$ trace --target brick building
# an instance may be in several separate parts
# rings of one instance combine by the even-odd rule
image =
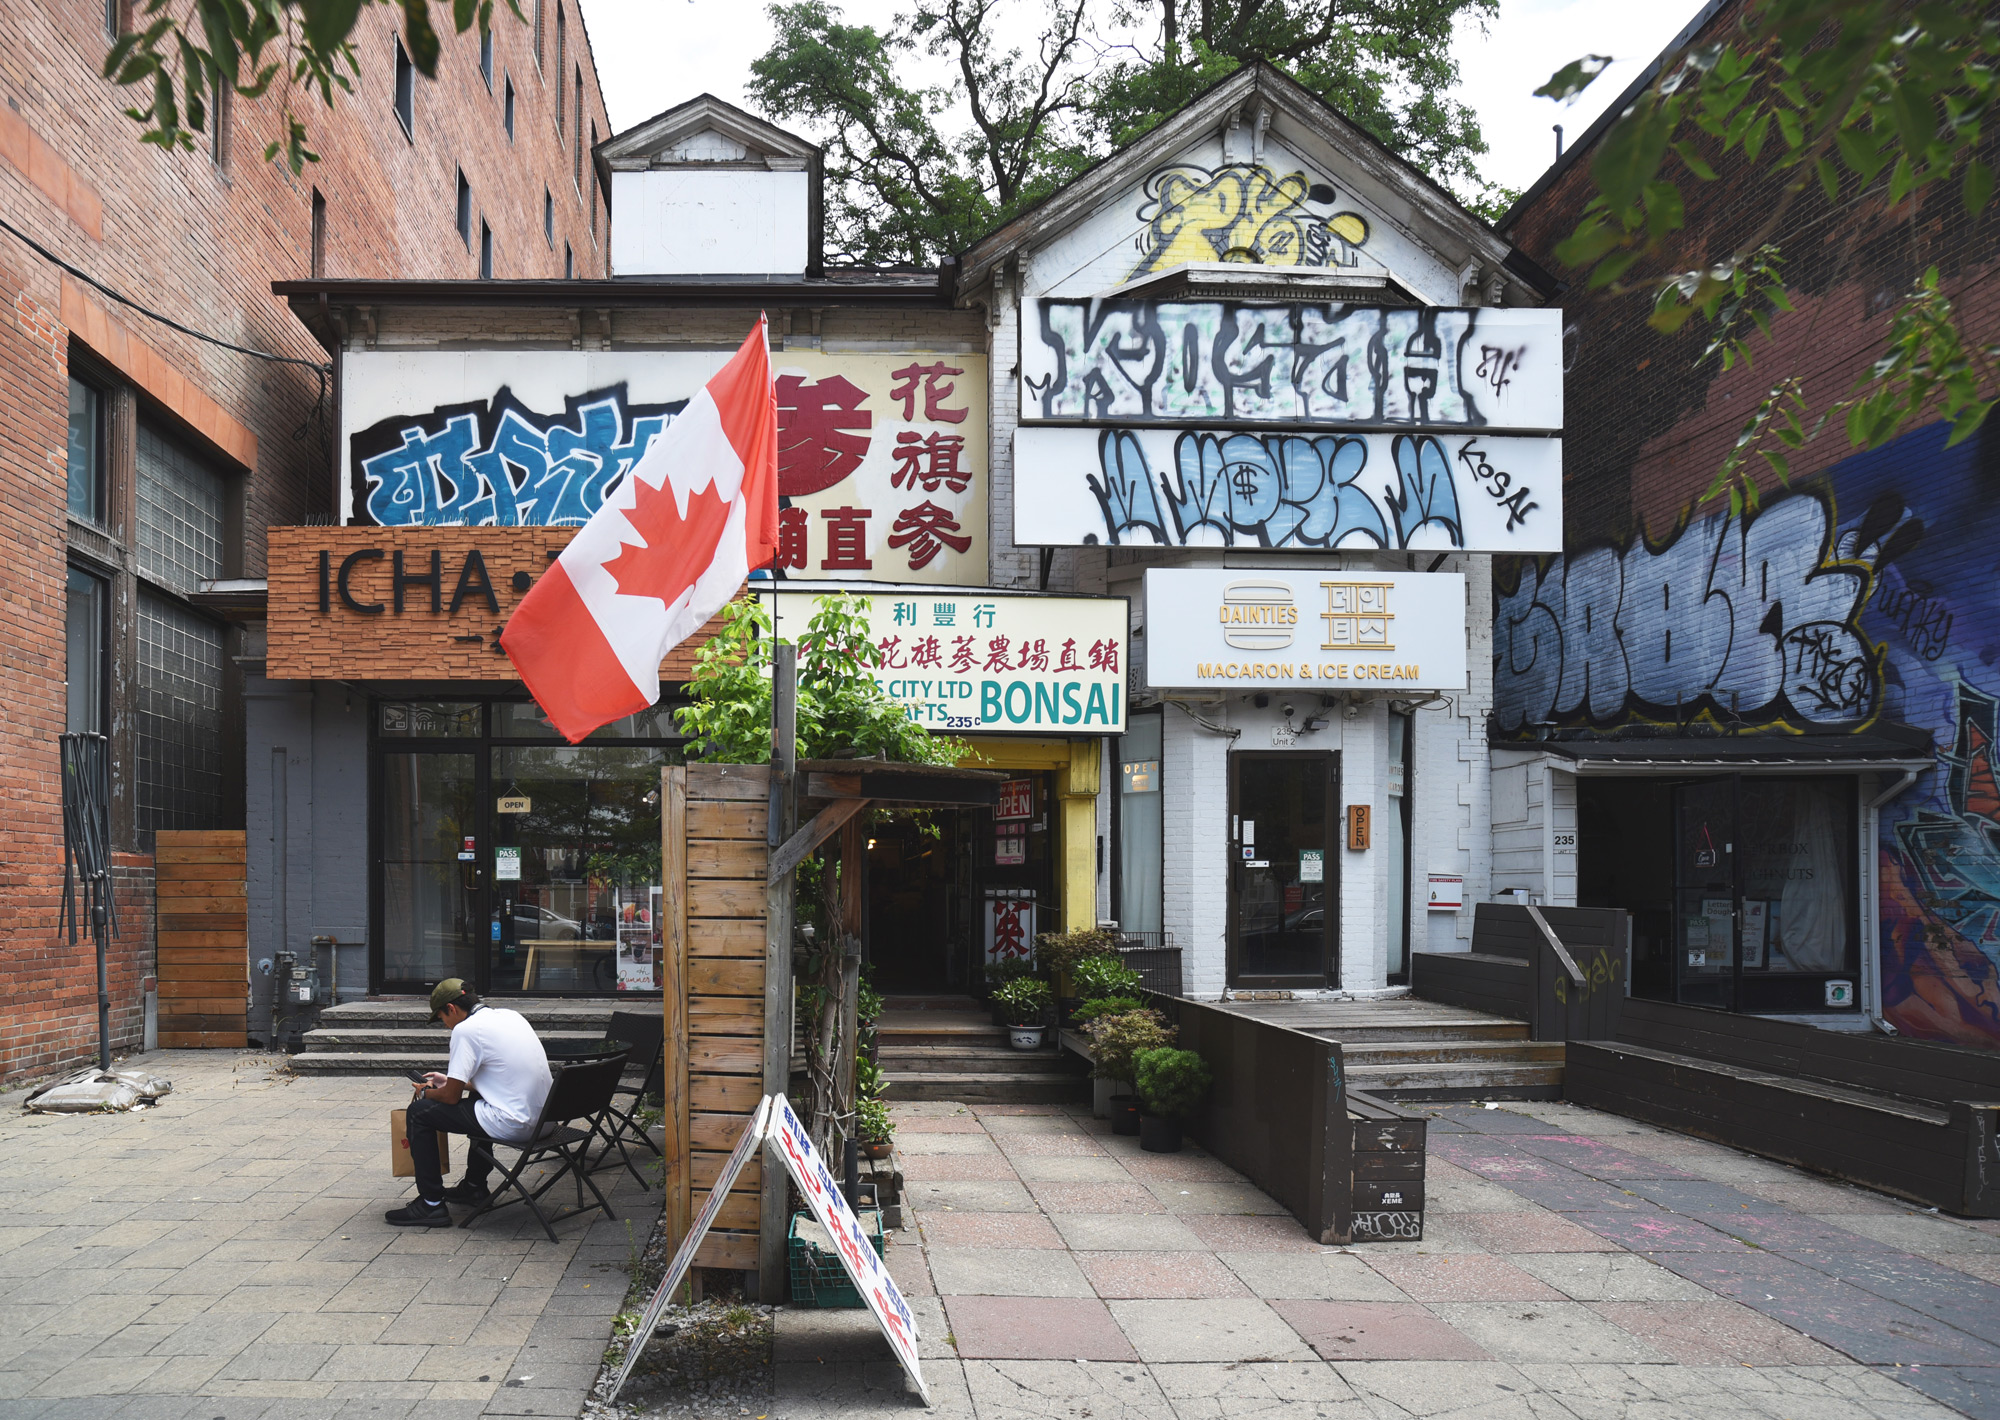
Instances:
[[[66,727],[109,734],[114,768],[111,819],[122,909],[111,987],[117,1048],[141,1043],[152,971],[151,856],[156,829],[244,826],[240,635],[227,621],[229,581],[263,576],[265,527],[329,517],[330,392],[321,379],[324,354],[270,290],[272,280],[313,276],[503,278],[604,275],[609,206],[587,152],[609,131],[578,0],[529,0],[526,26],[502,11],[491,36],[447,36],[435,81],[415,76],[402,52],[393,7],[369,7],[356,30],[356,86],[332,110],[304,95],[298,107],[319,160],[296,177],[261,155],[279,128],[279,99],[229,100],[195,152],[167,154],[140,145],[125,94],[98,76],[118,27],[134,22],[131,0],[33,0],[13,8],[0,68],[0,213],[32,243],[147,310],[223,341],[293,362],[260,360],[185,335],[78,279],[16,236],[0,234],[0,282],[8,301],[0,348],[0,478],[10,508],[0,660],[10,668],[0,787],[11,808],[0,857],[0,1081],[41,1075],[91,1055],[95,1045],[94,969],[88,945],[73,950],[55,934],[63,844],[55,736]]]
[[[1706,490],[1747,418],[1780,375],[1798,373],[1816,411],[1846,396],[1881,352],[1893,310],[1933,264],[1972,342],[2000,335],[2000,221],[1965,216],[1955,181],[1888,204],[1885,176],[1870,186],[1846,177],[1837,203],[1809,183],[1778,237],[1795,312],[1776,318],[1775,340],[1730,373],[1700,356],[1706,333],[1700,319],[1671,339],[1646,327],[1647,297],[1594,294],[1577,282],[1564,296],[1568,407],[1566,554],[1500,568],[1495,629],[1494,881],[1558,903],[1634,909],[1633,995],[1867,1029],[1871,1017],[1903,1035],[2000,1048],[2000,797],[1993,788],[1996,696],[1993,483],[2000,428],[1948,450],[1946,425],[1927,422],[1880,450],[1855,452],[1837,420],[1792,458],[1789,488],[1765,476],[1760,507],[1737,518]],[[1687,240],[1659,269],[1688,267],[1745,239],[1776,199],[1778,178],[1746,168],[1736,153],[1711,183],[1686,182]],[[1529,256],[1562,273],[1553,252],[1594,192],[1588,163],[1623,98],[1519,202],[1499,228]],[[1720,34],[1738,7],[1710,4],[1683,35]]]

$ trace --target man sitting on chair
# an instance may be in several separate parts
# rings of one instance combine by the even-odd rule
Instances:
[[[448,1074],[427,1073],[407,1112],[407,1131],[418,1189],[417,1199],[384,1215],[393,1225],[450,1226],[449,1201],[479,1206],[491,1197],[486,1179],[494,1165],[490,1142],[526,1142],[553,1083],[546,1053],[531,1024],[517,1011],[487,1006],[457,977],[440,982],[431,993],[432,1020],[445,1022],[451,1032]],[[447,1189],[442,1182],[436,1137],[443,1132],[468,1136],[466,1171],[460,1183]]]

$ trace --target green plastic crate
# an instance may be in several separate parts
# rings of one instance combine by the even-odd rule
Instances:
[[[866,1304],[851,1280],[841,1259],[836,1253],[798,1236],[798,1227],[802,1220],[813,1221],[810,1212],[802,1211],[794,1214],[788,1229],[788,1252],[792,1300],[797,1305],[825,1308],[862,1308]],[[869,1209],[857,1215],[879,1258],[884,1255],[885,1241],[879,1210]]]

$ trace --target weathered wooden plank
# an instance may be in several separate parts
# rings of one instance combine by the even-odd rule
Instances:
[[[691,1174],[696,1190],[705,1193],[712,1189],[729,1155],[719,1151],[697,1151],[692,1155]],[[757,1192],[761,1185],[761,1160],[754,1155],[745,1165],[732,1186],[732,1192]]]
[[[175,988],[179,986],[188,988],[213,987],[215,983],[173,983],[162,980],[159,984],[160,990],[159,1011],[179,1015],[226,1016],[240,1020],[247,1019],[243,992],[233,996],[204,997],[177,993]]]
[[[689,1045],[689,1061],[691,1069],[699,1072],[762,1075],[762,1041],[756,1037],[727,1035],[704,1035],[691,1038]]]
[[[698,879],[754,879],[760,881],[765,877],[766,854],[762,843],[745,839],[696,839],[689,840],[687,847],[688,876]]]
[[[183,1013],[191,1011],[233,1013],[246,1010],[248,982],[239,972],[235,979],[161,977],[158,982],[158,995],[164,1000],[173,1000],[171,1009]],[[217,1007],[191,1004],[191,1002],[219,1000],[225,1003]]]
[[[232,948],[161,948],[158,953],[158,959],[163,971],[169,963],[209,967],[232,967],[237,976],[247,976],[247,965],[243,946]]]
[[[159,830],[156,836],[156,847],[161,848],[182,848],[194,846],[225,847],[232,846],[242,850],[246,843],[245,830],[230,830]]]
[[[158,1043],[164,1049],[217,1049],[244,1048],[247,1044],[247,1033],[239,1020],[235,1029],[210,1031],[184,1031],[161,1028],[158,1033]]]
[[[694,1266],[730,1270],[749,1270],[755,1268],[758,1262],[757,1234],[726,1232],[711,1230],[697,1250]]]
[[[156,870],[170,864],[243,864],[247,861],[245,848],[240,844],[233,847],[210,845],[171,845],[163,841],[156,846],[155,856]]]
[[[177,932],[161,931],[156,934],[157,945],[163,949],[225,949],[232,948],[241,953],[247,946],[247,935],[242,932]]]
[[[690,1038],[701,1036],[762,1037],[763,1021],[760,1003],[745,997],[708,997],[695,999],[690,1005],[724,1004],[736,1007],[733,1011],[690,1010]]]
[[[764,915],[764,885],[761,872],[756,880],[690,880],[688,884],[688,917],[693,918],[726,918],[762,920]]]
[[[232,932],[241,935],[245,930],[245,913],[239,911],[232,914],[160,913],[156,920],[157,929],[163,932]]]
[[[228,960],[210,962],[190,961],[179,955],[162,952],[159,959],[160,976],[163,983],[169,978],[181,982],[203,982],[232,981],[239,984],[247,984],[246,964],[239,953],[233,962]]]
[[[662,956],[661,975],[664,1047],[662,1059],[663,1091],[663,1228],[671,1244],[677,1246],[692,1224],[691,1182],[688,1167],[691,1098],[688,1086],[688,1028],[686,971],[688,956],[687,880],[685,851],[687,842],[687,767],[667,766],[662,769]]]
[[[753,839],[761,843],[766,839],[768,818],[767,805],[763,802],[690,802],[688,806],[688,834],[696,840]]]
[[[686,766],[689,801],[746,801],[764,803],[768,801],[768,766],[760,765],[695,764]]]
[[[689,1096],[692,1109],[701,1112],[747,1114],[754,1110],[762,1098],[761,1079],[757,1077],[726,1075],[694,1075],[690,1077]]]
[[[690,995],[725,996],[762,996],[765,966],[762,961],[727,958],[691,958],[684,965]]]
[[[750,1121],[750,1113],[705,1113],[697,1112],[690,1115],[689,1140],[694,1149],[725,1153],[733,1150],[743,1131]]]
[[[161,863],[156,866],[156,883],[184,883],[201,881],[242,882],[245,876],[245,865],[240,862],[209,862],[193,863],[178,862],[174,863]]]
[[[202,1014],[198,1013],[174,1014],[162,1014],[157,1018],[160,1032],[200,1033],[207,1032],[243,1032],[246,1028],[246,1017],[243,1012]]]
[[[191,896],[179,897],[164,894],[158,901],[158,911],[175,915],[233,915],[241,918],[245,912],[245,900],[240,897],[233,898],[221,896]]]
[[[690,955],[697,957],[760,957],[764,955],[766,930],[764,922],[753,919],[727,918],[703,918],[690,923]]]
[[[865,799],[854,798],[837,800],[820,810],[810,822],[787,837],[784,843],[771,854],[767,874],[769,881],[777,882],[787,877],[804,859],[842,827],[868,803]]]
[[[724,1199],[717,1213],[714,1226],[736,1230],[746,1230],[754,1237],[759,1223],[757,1195],[732,1190]]]

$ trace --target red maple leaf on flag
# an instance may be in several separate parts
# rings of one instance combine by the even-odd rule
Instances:
[[[657,598],[670,607],[696,582],[713,559],[726,525],[731,504],[720,495],[713,483],[688,495],[686,517],[679,512],[670,480],[656,490],[635,477],[635,505],[624,513],[628,522],[645,540],[644,546],[624,545],[618,556],[604,565],[622,594]]]

